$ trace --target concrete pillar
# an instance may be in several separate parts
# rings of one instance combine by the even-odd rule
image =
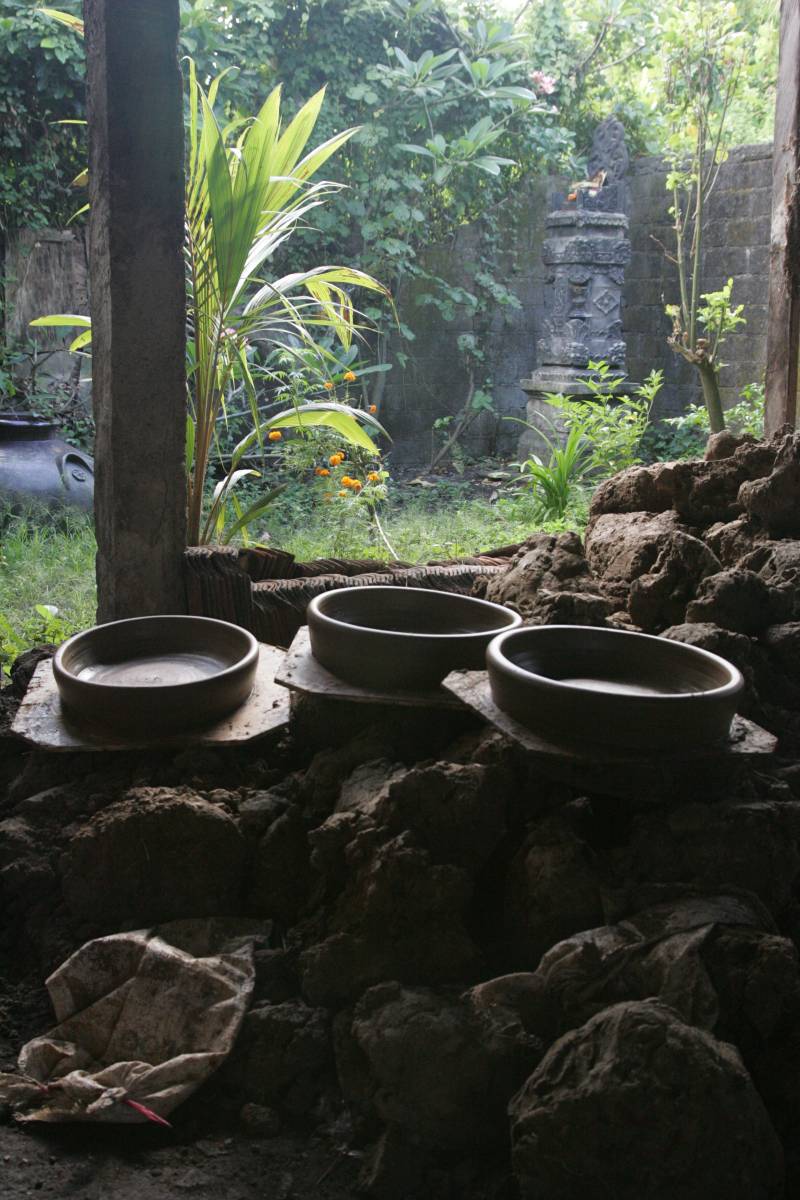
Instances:
[[[93,336],[93,400],[97,430],[95,496],[97,540],[98,620],[103,622],[136,615],[185,611],[182,563],[186,529],[185,440],[185,285],[183,259],[184,187],[182,89],[178,55],[179,0],[85,0],[90,179],[89,258]]]

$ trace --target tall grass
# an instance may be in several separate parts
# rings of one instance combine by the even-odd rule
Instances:
[[[63,636],[94,623],[96,600],[94,561],[96,547],[93,526],[89,516],[67,510],[55,516],[44,511],[34,509],[18,515],[0,514],[0,659],[40,639],[43,622],[36,606],[49,605],[58,610],[58,630]]]

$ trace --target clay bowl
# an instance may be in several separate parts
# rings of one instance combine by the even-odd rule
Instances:
[[[84,724],[97,724],[120,733],[147,731],[155,737],[212,724],[239,707],[251,693],[258,659],[258,643],[249,632],[233,624],[203,617],[162,615],[109,622],[73,636],[58,649],[53,662],[54,675],[63,706]]]
[[[308,607],[307,618],[313,657],[337,677],[360,686],[389,690],[426,690],[436,687],[451,670],[462,668],[483,668],[487,644],[500,632],[513,629],[522,622],[518,614],[499,605],[464,596],[423,589],[386,586],[369,586],[338,589],[315,597]]]
[[[578,626],[541,626],[512,631],[495,638],[487,650],[487,666],[493,699],[498,707],[545,740],[577,747],[588,745],[612,750],[662,751],[695,750],[727,738],[743,683],[741,672],[721,657],[691,646],[661,638],[629,632]]]

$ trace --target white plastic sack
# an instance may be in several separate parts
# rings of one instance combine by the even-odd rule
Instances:
[[[248,1006],[254,983],[252,933],[237,922],[237,933],[231,936],[232,922],[199,920],[174,922],[157,928],[107,936],[87,943],[58,968],[46,982],[58,1023],[50,1032],[25,1044],[18,1058],[20,1075],[0,1074],[0,1101],[17,1110],[19,1121],[96,1121],[123,1123],[163,1119],[202,1084],[230,1053]]]

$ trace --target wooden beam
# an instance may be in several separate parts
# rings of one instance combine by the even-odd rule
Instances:
[[[767,349],[765,429],[768,436],[785,424],[796,426],[798,402],[798,349],[800,345],[800,0],[782,0],[779,63],[773,155],[773,185]]]
[[[93,337],[93,400],[97,430],[95,496],[97,541],[98,621],[145,614],[185,611],[182,559],[186,533],[185,428],[185,281],[183,260],[184,188],[182,86],[178,57],[179,0],[85,0],[90,187],[89,256]]]

